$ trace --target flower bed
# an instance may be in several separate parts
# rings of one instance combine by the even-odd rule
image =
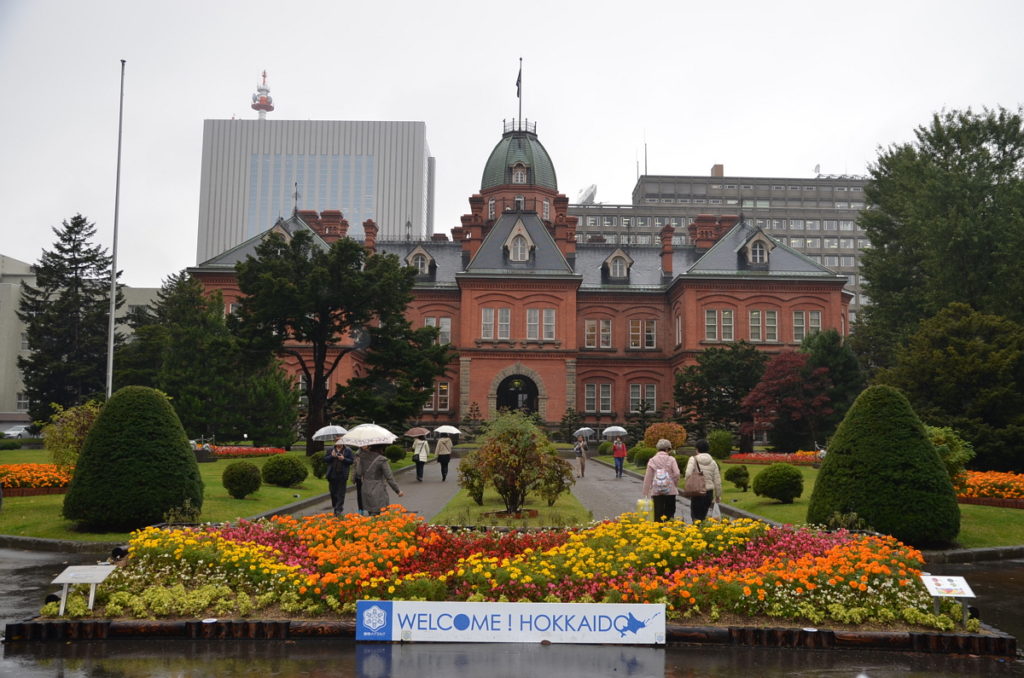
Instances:
[[[257,457],[264,457],[285,454],[285,450],[280,448],[264,447],[222,446],[211,446],[212,451],[217,458],[234,458]]]
[[[65,467],[59,467],[53,464],[37,463],[16,464],[0,465],[0,486],[7,488],[65,488],[70,482],[73,470]],[[15,496],[13,493],[6,496]]]
[[[99,602],[105,616],[160,617],[247,616],[262,608],[294,615],[352,614],[356,600],[365,599],[585,602],[659,602],[667,604],[671,618],[716,621],[722,616],[769,617],[812,623],[895,623],[950,629],[952,618],[931,614],[931,599],[918,579],[921,553],[890,538],[802,528],[774,528],[753,520],[651,523],[632,513],[587,529],[497,533],[458,531],[424,524],[418,516],[394,505],[376,517],[346,516],[282,517],[231,526],[172,530],[147,528],[132,535],[129,562],[106,581]],[[86,615],[85,601],[76,599],[71,615]]]
[[[983,472],[973,471],[965,471],[965,481],[958,485],[958,500],[962,503],[996,506],[1010,508],[1024,508],[1024,475],[1008,472],[987,471]]]
[[[766,452],[740,453],[730,455],[725,461],[732,463],[761,464],[769,464],[781,462],[797,465],[812,465],[820,462],[819,453],[815,451],[806,451],[802,450],[791,454],[785,453],[770,453]]]

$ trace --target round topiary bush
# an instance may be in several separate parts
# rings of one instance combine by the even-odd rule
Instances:
[[[203,487],[194,453],[177,415],[164,394],[149,387],[129,386],[114,393],[101,410],[83,444],[63,506],[63,515],[85,529],[116,532],[127,531],[160,522],[169,510],[185,505],[187,499],[196,510],[202,509]]]
[[[794,499],[800,497],[803,491],[803,477],[799,469],[792,465],[784,463],[773,463],[756,475],[753,482],[753,490],[756,495],[775,499],[785,504],[792,503]]]
[[[297,457],[286,455],[278,455],[267,460],[262,469],[262,478],[265,483],[282,487],[291,487],[300,483],[308,476],[308,471],[304,463]]]
[[[602,456],[612,455],[613,442],[607,440],[600,443],[597,449],[597,455]]]
[[[940,546],[951,543],[960,529],[960,512],[949,475],[927,435],[922,423],[903,394],[895,388],[878,385],[864,390],[848,411],[831,439],[810,499],[807,516],[807,523],[825,524],[833,514],[855,513],[875,530],[892,536],[915,547]]]
[[[310,467],[311,471],[315,478],[320,479],[325,478],[327,470],[327,463],[323,454],[317,453],[306,456],[306,460]]]
[[[645,467],[649,461],[657,452],[656,448],[641,446],[634,447],[633,462],[637,467]]]
[[[750,481],[749,472],[745,464],[738,466],[731,466],[727,468],[724,474],[724,480],[731,482],[741,491],[746,492],[750,485]]]
[[[395,463],[400,461],[406,457],[407,451],[401,445],[388,445],[385,449],[384,454],[387,459],[392,462]]]
[[[233,498],[241,499],[257,491],[262,485],[260,469],[255,464],[245,461],[237,461],[228,465],[222,474],[222,484]]]
[[[723,430],[714,430],[708,434],[707,439],[709,446],[709,452],[715,459],[725,459],[731,454],[733,447],[733,436],[729,431]]]

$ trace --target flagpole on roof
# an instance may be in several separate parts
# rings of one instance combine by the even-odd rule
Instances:
[[[519,109],[518,117],[521,126],[522,118],[522,99],[521,95],[522,87],[522,59],[520,56],[519,61],[519,72],[516,83],[517,89],[517,94]]]

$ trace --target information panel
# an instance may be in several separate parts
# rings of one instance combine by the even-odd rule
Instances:
[[[658,604],[516,603],[405,601],[381,601],[363,600],[357,602],[356,641],[405,641],[428,642],[537,643],[542,642],[588,644],[665,644],[665,605]]]

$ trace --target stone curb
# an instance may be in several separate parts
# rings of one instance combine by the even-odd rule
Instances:
[[[47,552],[86,553],[106,554],[116,546],[123,546],[126,542],[107,542],[79,541],[26,537],[0,534],[0,548],[5,548]]]
[[[779,627],[707,627],[666,624],[666,646],[715,645],[809,649],[837,648],[945,654],[968,654],[998,657],[1015,657],[1017,649],[1014,637],[990,628],[991,634],[924,632],[879,632]],[[355,620],[331,621],[233,620],[146,621],[68,620],[28,621],[7,625],[4,643],[51,641],[60,642],[146,638],[178,638],[219,640],[250,639],[355,638]]]

